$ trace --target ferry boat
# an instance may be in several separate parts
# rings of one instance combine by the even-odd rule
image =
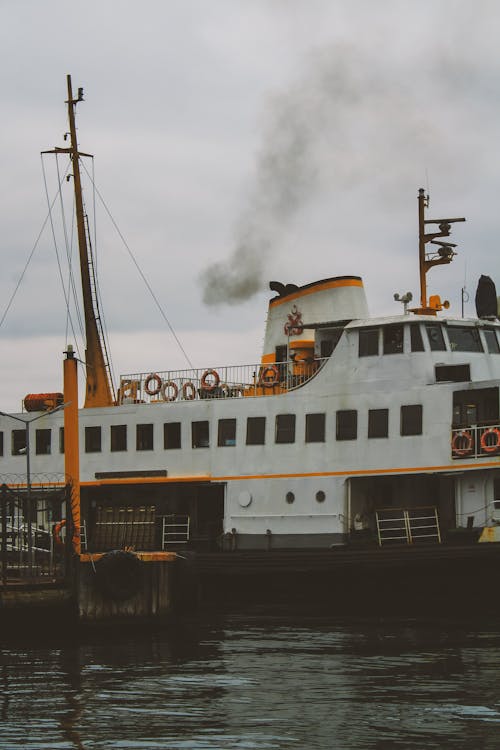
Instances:
[[[456,246],[448,240],[453,225],[464,218],[428,218],[425,190],[418,192],[420,303],[411,308],[411,293],[401,296],[401,315],[370,318],[361,276],[334,276],[302,285],[272,282],[261,359],[243,367],[207,362],[206,368],[170,371],[161,360],[156,371],[121,374],[115,395],[96,303],[95,283],[80,184],[74,111],[83,93],[74,98],[68,76],[68,106],[71,146],[55,151],[69,154],[74,177],[87,343],[85,404],[78,412],[77,446],[69,449],[67,393],[29,394],[24,402],[27,413],[0,416],[1,476],[23,475],[26,458],[26,429],[13,421],[34,418],[30,463],[32,477],[58,474],[79,489],[77,513],[73,508],[77,552],[86,554],[116,550],[174,550],[183,560],[193,553],[216,578],[224,571],[240,576],[258,561],[264,579],[274,565],[307,573],[319,559],[330,570],[333,561],[361,569],[363,578],[380,563],[400,570],[403,562],[427,566],[427,584],[442,563],[448,583],[460,561],[461,578],[481,555],[488,572],[498,565],[500,543],[500,328],[494,284],[484,277],[477,292],[477,318],[444,317],[447,303],[427,294],[427,273],[435,266],[451,263]],[[70,346],[66,359],[75,360]]]

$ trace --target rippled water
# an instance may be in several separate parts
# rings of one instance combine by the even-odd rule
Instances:
[[[469,624],[369,621],[342,621],[297,618],[259,619],[240,616],[214,622],[191,622],[159,632],[81,636],[61,643],[60,639],[38,643],[35,639],[4,642],[0,648],[0,750],[71,750],[186,748],[195,750],[297,748],[325,748],[345,749],[438,748],[497,750],[500,746],[500,622]]]

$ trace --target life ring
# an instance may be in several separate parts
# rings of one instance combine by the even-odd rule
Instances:
[[[191,381],[188,381],[183,384],[182,389],[182,395],[185,400],[193,400],[196,395],[196,388]]]
[[[131,598],[138,593],[143,585],[143,564],[135,553],[125,550],[113,550],[103,555],[95,564],[96,584],[102,595],[109,599],[120,601],[124,601]]]
[[[279,371],[276,365],[268,365],[261,369],[259,380],[259,385],[266,387],[272,387],[278,382],[279,378]],[[272,378],[268,378],[268,375],[272,375]]]
[[[200,382],[202,390],[210,392],[216,389],[220,383],[220,379],[219,375],[216,370],[212,369],[207,369],[203,374]],[[207,378],[213,378],[213,381],[208,381]]]
[[[487,453],[492,453],[497,451],[500,447],[500,430],[497,428],[489,428],[483,432],[481,436],[480,441],[481,450]],[[492,435],[495,436],[495,443],[488,442],[488,437]]]
[[[467,455],[471,453],[473,449],[473,439],[472,434],[466,430],[462,430],[456,433],[455,433],[452,439],[452,451],[455,455],[462,456]]]
[[[173,380],[169,380],[165,381],[161,387],[161,394],[164,400],[170,402],[177,400],[179,390],[177,385]],[[167,396],[167,390],[171,388],[171,394]]]
[[[66,526],[66,519],[62,519],[61,521],[55,523],[52,529],[52,534],[54,543],[56,547],[62,547],[64,544],[61,534],[62,529]]]
[[[145,390],[147,394],[151,396],[156,395],[161,391],[162,381],[159,375],[155,373],[151,373],[145,381]],[[156,388],[151,388],[150,384],[153,380],[156,384]]]

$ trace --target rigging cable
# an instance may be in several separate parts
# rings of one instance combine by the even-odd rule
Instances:
[[[52,215],[52,207],[50,203],[43,157],[43,154],[41,158],[43,178],[47,198],[47,202],[49,206],[49,216],[57,262],[59,273],[68,315],[70,314],[69,309],[70,311],[69,300],[66,291],[59,254],[55,230]],[[74,330],[72,320],[71,323],[71,328],[76,341],[76,335]],[[59,181],[58,192],[59,196],[61,192],[61,184]],[[65,175],[69,168],[69,163]],[[63,224],[65,225],[64,217],[63,219]]]
[[[97,187],[94,184],[94,189],[110,219],[113,225],[124,245],[130,257],[153,299],[159,309],[160,313],[170,330],[191,369],[195,369],[193,365],[166,315],[161,306],[159,301],[154,293],[152,288],[140,267],[135,257],[122,234],[104,200]],[[92,179],[87,170],[84,164],[82,165],[89,178]]]

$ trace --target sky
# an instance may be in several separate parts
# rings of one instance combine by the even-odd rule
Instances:
[[[421,186],[431,193],[429,217],[467,217],[466,223],[455,225],[451,238],[459,253],[450,266],[434,268],[428,275],[429,292],[451,301],[450,314],[461,315],[461,288],[470,295],[464,314],[474,315],[474,293],[481,273],[500,283],[497,243],[499,235],[500,151],[497,146],[500,130],[500,5],[493,0],[465,4],[449,0],[229,0],[89,0],[83,5],[60,0],[0,0],[0,85],[2,103],[0,169],[0,311],[1,411],[18,411],[25,393],[62,390],[62,354],[69,342],[84,354],[73,303],[67,316],[69,254],[77,262],[72,220],[72,180],[65,181],[66,160],[39,153],[66,144],[66,75],[71,73],[74,90],[83,86],[85,100],[76,106],[79,148],[95,158],[84,160],[85,204],[92,222],[100,291],[115,375],[185,368],[188,361],[197,367],[252,363],[260,360],[271,279],[300,285],[345,273],[362,276],[371,315],[392,315],[402,311],[393,294],[409,291],[418,299],[417,192]]]

